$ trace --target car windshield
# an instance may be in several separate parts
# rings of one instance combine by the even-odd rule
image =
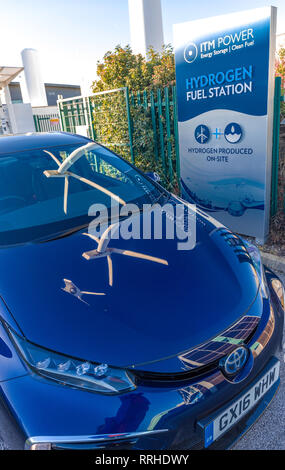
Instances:
[[[93,204],[98,203],[110,208],[113,200],[123,204],[134,203],[141,209],[143,204],[152,204],[160,197],[161,193],[158,187],[145,178],[130,165],[107,149],[93,142],[83,145],[68,145],[18,152],[0,156],[0,246],[7,246],[50,238],[54,235],[74,230],[89,223],[92,219],[88,214],[89,209]]]

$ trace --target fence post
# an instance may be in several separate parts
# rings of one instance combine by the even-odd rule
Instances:
[[[36,115],[33,116],[35,126],[36,132],[40,132],[40,131],[38,123],[38,116]]]
[[[79,126],[82,125],[81,118],[80,106],[78,100],[77,102],[77,114],[78,124]]]
[[[145,91],[144,89],[143,96],[143,102],[144,110],[146,111],[148,108],[147,93],[146,89]]]
[[[152,123],[153,131],[154,145],[155,155],[155,159],[157,163],[159,155],[158,149],[157,134],[156,120],[155,109],[155,101],[153,91],[150,92],[151,110]]]
[[[170,183],[172,183],[173,179],[173,172],[172,159],[171,138],[170,116],[169,95],[169,90],[167,86],[164,90],[165,94],[165,101],[166,117],[166,121],[167,141],[167,147],[168,163],[168,167]]]
[[[70,122],[69,120],[67,108],[65,104],[63,103],[61,103],[62,107],[63,121],[64,125],[63,126],[63,130],[66,132],[71,132]]]
[[[129,90],[127,86],[125,89],[126,108],[127,110],[128,127],[129,137],[130,152],[131,154],[131,160],[134,165],[135,162],[134,152],[133,145],[133,133],[131,117],[130,105],[129,94]]]
[[[278,199],[278,178],[279,156],[279,148],[280,126],[280,113],[281,91],[281,77],[276,77],[275,80],[274,105],[273,126],[273,137],[272,160],[272,178],[271,201],[271,216],[275,215],[277,211]]]
[[[96,132],[94,126],[93,115],[92,108],[91,97],[89,96],[90,97],[86,97],[88,113],[87,114],[88,121],[87,124],[89,129],[90,137],[94,140],[96,140]],[[83,98],[83,102],[84,100],[86,98]]]
[[[160,141],[160,148],[162,165],[165,177],[167,176],[165,158],[164,141],[163,122],[162,101],[161,94],[161,90],[159,89],[157,90],[158,110],[159,127]]]
[[[73,101],[70,106],[71,106],[71,114],[70,118],[71,116],[72,128],[72,133],[76,134],[76,118],[74,112],[75,108],[76,110],[76,106]]]
[[[60,122],[60,126],[62,131],[65,131],[64,124],[62,108],[62,102],[60,100],[64,99],[62,95],[58,95],[57,98],[57,105],[59,113]]]
[[[180,169],[180,160],[179,143],[178,122],[177,103],[176,86],[173,86],[172,90],[173,98],[173,105],[174,133],[175,141],[176,161],[176,171],[179,189],[179,195],[181,195],[181,190]]]
[[[139,90],[137,93],[137,102],[138,106],[141,106],[141,95]]]

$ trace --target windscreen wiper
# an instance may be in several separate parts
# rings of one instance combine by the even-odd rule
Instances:
[[[34,243],[45,243],[57,240],[63,238],[67,237],[88,227],[89,223],[90,222],[86,223],[86,224],[62,231],[55,234],[50,238],[43,238],[35,240]]]
[[[85,151],[89,146],[93,146],[93,143],[88,143],[88,144],[75,150],[70,154],[68,158],[61,163],[57,157],[51,152],[47,150],[42,150],[46,153],[56,162],[58,166],[58,170],[46,170],[42,173],[48,178],[60,177],[65,179],[64,192],[64,206],[63,204],[64,213],[67,214],[68,195],[69,189],[69,178],[71,177],[76,179],[92,187],[109,196],[117,202],[122,205],[126,205],[126,202],[117,195],[107,189],[88,179],[80,176],[72,172],[68,171],[71,166],[79,159],[83,156]]]

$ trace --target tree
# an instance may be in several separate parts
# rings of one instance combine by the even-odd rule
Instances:
[[[278,245],[278,249],[281,250],[285,248],[285,225],[284,202],[285,190],[284,192],[285,184],[285,169],[284,136],[283,125],[280,128],[280,153],[279,157],[278,180],[278,209],[276,214],[272,217],[271,222],[270,238],[269,243]],[[277,53],[275,64],[275,75],[281,77],[281,86],[282,92],[284,95],[285,81],[285,47],[281,47]],[[285,103],[281,102],[281,119],[285,118]]]
[[[163,170],[162,159],[155,160],[154,133],[150,107],[142,105],[143,95],[147,97],[149,103],[151,91],[175,85],[175,68],[173,48],[169,45],[164,46],[161,52],[157,52],[152,48],[148,49],[147,57],[133,53],[130,46],[123,47],[119,45],[112,51],[108,51],[105,55],[102,62],[98,62],[97,69],[98,79],[93,82],[92,87],[93,93],[129,87],[132,136],[132,147],[136,165],[143,171],[148,172],[154,171],[158,172],[165,187],[174,190],[178,188],[177,181],[170,183],[167,176]],[[96,95],[93,98],[93,125],[96,130],[96,139],[119,153],[125,158],[130,160],[129,124],[126,112],[126,103],[124,93],[119,92]],[[170,139],[166,136],[165,125],[163,137],[165,148],[170,145],[172,150],[173,165],[175,169],[176,161],[175,144],[173,134]],[[160,116],[161,122],[165,122],[164,111]],[[172,89],[170,88],[170,99],[172,99]]]
[[[94,93],[115,88],[128,87],[133,92],[147,90],[161,86],[161,87],[175,84],[175,70],[173,49],[171,45],[163,46],[162,52],[157,52],[152,48],[149,49],[146,58],[139,54],[134,54],[130,46],[123,47],[119,45],[115,47],[114,52],[108,51],[105,55],[102,62],[97,64],[97,74],[100,79],[93,81],[92,89]]]
[[[285,84],[285,47],[281,47],[277,53],[277,57],[275,66],[276,76],[280,76],[282,80],[282,88],[284,88]]]
[[[281,47],[278,51],[277,53],[277,57],[275,63],[275,75],[281,77],[281,87],[284,92],[285,84],[285,47]],[[285,105],[284,101],[281,105],[281,112],[284,116],[285,112]]]

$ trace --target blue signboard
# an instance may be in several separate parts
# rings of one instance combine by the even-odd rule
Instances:
[[[269,7],[184,23],[174,26],[174,33],[177,87],[181,181],[183,196],[186,200],[196,204],[224,224],[239,233],[253,236],[264,242],[268,232],[270,200],[273,108],[274,64],[276,9]]]

